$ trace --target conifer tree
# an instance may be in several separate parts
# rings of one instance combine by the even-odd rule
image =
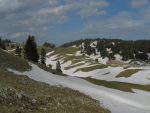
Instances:
[[[18,45],[15,50],[15,52],[18,56],[22,56],[21,55],[22,50],[21,49]]]
[[[0,48],[4,49],[5,51],[5,48],[6,50],[5,43],[1,38],[0,36]]]
[[[108,53],[105,48],[104,50],[100,52],[101,54],[102,59],[103,58],[108,57]]]
[[[34,62],[38,62],[39,57],[37,49],[37,47],[34,36],[29,36],[25,44],[24,51],[25,55],[25,59],[26,58],[29,60]]]
[[[56,66],[56,70],[57,72],[61,72],[62,74],[61,66],[59,61],[57,61]]]
[[[44,48],[42,48],[41,51],[41,64],[44,64],[45,66],[46,62],[45,64],[46,60],[46,52]]]

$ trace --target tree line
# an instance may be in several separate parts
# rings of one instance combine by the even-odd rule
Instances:
[[[69,47],[74,45],[79,46],[83,43],[84,43],[84,55],[85,54],[91,55],[92,54],[96,55],[96,51],[101,53],[101,56],[104,57],[108,57],[110,59],[114,59],[114,55],[116,54],[120,54],[123,57],[122,60],[127,61],[125,60],[132,59],[145,60],[149,60],[148,52],[149,54],[150,52],[150,40],[129,40],[113,39],[82,39],[80,40],[79,40],[63,44],[62,47]],[[94,48],[90,46],[91,42],[93,42],[96,41],[97,43],[96,47]],[[109,48],[111,48],[111,53],[106,50]],[[83,47],[80,47],[81,52],[82,54],[83,52],[83,50],[81,50]]]
[[[6,50],[6,45],[8,45],[12,42],[11,41],[7,39],[2,39],[0,36],[0,48],[4,50]]]
[[[39,54],[38,52],[38,48],[36,43],[35,38],[34,36],[29,35],[27,40],[26,41],[24,45],[24,48],[22,48],[18,46],[17,46],[15,51],[16,55],[21,56],[22,56],[23,53],[23,57],[28,60],[33,62],[38,63],[45,65],[46,65],[46,50],[43,48],[42,47]],[[56,66],[56,71],[58,72],[62,72],[61,67],[61,65],[59,61],[57,61]],[[46,43],[44,43],[44,45],[46,44],[46,46],[54,48],[55,46],[54,44]]]

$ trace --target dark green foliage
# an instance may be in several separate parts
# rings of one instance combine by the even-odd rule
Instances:
[[[0,48],[2,48],[2,39],[0,37]]]
[[[136,54],[132,52],[134,51],[128,50],[122,50],[121,56],[122,54],[123,58],[122,60],[126,61],[126,60],[130,59],[134,59],[134,54]]]
[[[147,53],[143,52],[139,53],[136,54],[136,59],[141,60],[148,60],[148,56]]]
[[[14,44],[10,44],[10,48],[14,48],[16,46]]]
[[[93,54],[96,55],[96,51],[95,48],[91,47],[89,42],[84,42],[84,45],[81,45],[80,49],[81,53],[89,55]]]
[[[107,53],[106,49],[105,49],[101,51],[101,57],[104,58],[108,56],[108,51]]]
[[[84,44],[84,49],[85,47],[84,51],[85,49],[85,54],[90,55],[92,54],[92,49],[90,45],[90,43],[86,42]]]
[[[8,39],[2,40],[6,43],[11,43],[12,41]]]
[[[0,48],[5,50],[6,49],[5,45],[5,41],[1,39],[1,36],[0,38]]]
[[[21,56],[22,50],[18,45],[15,50],[15,54],[19,56]]]
[[[45,64],[43,65],[47,64],[45,63],[46,59],[46,52],[44,48],[42,48],[41,51],[41,64]]]
[[[56,46],[56,45],[51,43],[46,42],[42,45],[46,47],[55,48]]]
[[[94,50],[90,47],[90,43],[96,41],[97,41],[97,45],[96,48],[98,52],[101,52],[101,55],[104,59],[104,57],[108,57],[110,59],[114,59],[114,55],[117,54],[121,54],[123,58],[123,60],[133,59],[144,60],[148,60],[148,56],[147,53],[150,53],[150,40],[135,40],[137,41],[130,40],[126,41],[128,40],[112,39],[83,39],[79,40],[68,43],[61,45],[64,47],[68,47],[73,45],[77,45],[78,46],[82,44],[83,43],[85,43],[85,50],[86,54],[88,54],[89,55],[94,53]],[[111,48],[112,52],[113,52],[112,54],[108,54],[106,50],[107,48]]]
[[[39,56],[37,51],[37,47],[34,36],[29,36],[25,44],[24,50],[25,56],[25,58],[29,60],[34,62],[38,62]]]

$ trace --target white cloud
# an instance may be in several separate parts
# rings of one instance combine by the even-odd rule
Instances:
[[[90,8],[86,9],[82,9],[80,13],[80,14],[82,18],[86,18],[94,15],[98,16],[101,15],[106,14],[106,11],[102,10],[100,12],[97,8],[93,9],[95,8]]]
[[[105,1],[99,1],[91,0],[93,1],[86,2],[85,1],[81,7],[81,9],[80,14],[82,18],[86,18],[91,16],[95,16],[96,15],[97,16],[102,15],[108,13],[104,10],[101,9],[104,8],[110,5],[109,4],[109,3]]]
[[[0,22],[0,26],[4,26],[0,28],[1,34],[7,34],[7,36],[14,37],[18,37],[22,35],[25,35],[25,33],[30,33],[37,34],[35,33],[41,32],[41,34],[48,32],[48,28],[60,24],[60,25],[70,20],[69,19],[68,13],[75,11],[83,18],[87,18],[91,16],[98,16],[106,13],[106,12],[103,8],[107,7],[110,4],[104,0],[61,0],[63,1],[57,0],[0,0],[0,17],[1,15]]]
[[[46,33],[48,30],[49,25],[50,27],[55,23],[61,23],[61,24],[67,21],[68,19],[69,18],[65,15],[71,10],[71,6],[67,5],[58,5],[58,1],[56,0],[31,0],[33,1],[29,0],[23,1],[25,0],[0,0],[0,17],[1,15],[0,22],[0,26],[4,26],[0,28],[1,33],[0,34],[6,35],[5,37],[9,36],[14,38],[17,37],[25,35],[25,33],[31,34],[35,34],[39,32],[42,34]]]
[[[82,18],[87,18],[93,16],[97,16],[101,15],[106,14],[106,11],[102,8],[104,8],[109,6],[109,2],[107,2],[104,0],[75,0],[77,1],[73,0],[65,0],[66,3],[71,4],[72,7],[79,10],[79,13]]]
[[[90,1],[90,5],[96,7],[105,7],[109,6],[109,3],[105,1]]]
[[[49,4],[53,6],[58,4],[59,3],[58,0],[49,0]]]
[[[92,29],[94,28],[98,29],[96,28],[104,29],[108,29],[112,30],[117,29],[124,29],[128,28],[127,29],[131,28],[140,27],[144,25],[144,22],[141,20],[134,20],[130,15],[128,12],[120,12],[118,15],[113,17],[106,20],[101,20],[97,22],[89,23],[88,24],[89,27],[87,27]]]
[[[130,34],[146,32],[150,29],[149,24],[150,16],[149,1],[147,0],[132,0],[132,7],[137,8],[141,11],[141,13],[137,12],[136,11],[138,19],[134,17],[133,19],[132,15],[134,12],[128,13],[130,12],[120,12],[119,14],[115,15],[110,15],[110,17],[106,19],[98,18],[100,19],[96,21],[97,18],[92,19],[89,17],[99,17],[110,13],[112,11],[108,12],[107,12],[105,8],[109,7],[111,5],[108,0],[0,0],[0,27],[0,35],[3,35],[7,37],[7,36],[15,38],[16,37],[20,37],[24,36],[28,34],[36,34],[41,35],[44,37],[48,37],[48,35],[47,34],[52,31],[53,27],[55,30],[55,26],[61,26],[61,25],[66,23],[72,19],[73,17],[70,18],[70,14],[73,13],[78,16],[79,19],[85,20],[85,24],[87,24],[86,28],[82,31],[83,33],[92,34],[103,34],[103,36],[106,36],[111,32],[116,35],[127,33]],[[44,34],[47,35],[47,36],[44,36]],[[78,33],[80,33],[79,30]]]
[[[134,19],[130,13],[128,12],[120,12],[119,14],[108,19],[95,21],[93,22],[90,21],[82,32],[84,34],[88,36],[95,37],[106,37],[106,38],[110,37],[110,33],[111,34],[113,38],[126,38],[130,39],[131,37],[134,38],[139,38],[139,37],[143,38],[144,34],[148,35],[147,32],[147,31],[149,28],[146,24],[144,20],[142,19]]]
[[[132,0],[132,6],[135,8],[139,8],[149,4],[149,0]]]

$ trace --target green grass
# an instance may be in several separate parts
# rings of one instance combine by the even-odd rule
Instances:
[[[52,50],[54,50],[54,53],[50,54],[49,58],[50,57],[55,55],[59,55],[54,59],[54,61],[62,59],[60,60],[64,61],[61,63],[63,64],[69,61],[73,62],[72,63],[71,65],[75,65],[76,66],[71,66],[71,68],[76,67],[81,65],[79,64],[80,65],[76,65],[76,63],[81,63],[79,62],[85,61],[85,63],[90,63],[90,65],[98,65],[93,67],[91,66],[89,69],[89,71],[91,71],[95,69],[99,69],[102,68],[107,67],[107,66],[100,64],[94,60],[93,60],[86,56],[75,56],[75,54],[78,50],[78,48],[70,47],[64,48],[66,47],[59,47]],[[88,71],[87,69],[89,68],[84,68],[86,69],[80,69],[87,72]],[[68,54],[73,54],[70,56],[66,54]],[[66,69],[71,69],[67,67],[66,67]],[[78,69],[77,71],[79,71]]]
[[[83,61],[84,58],[81,56],[66,56],[62,59],[64,64],[65,63],[68,61],[72,61],[72,65],[76,63],[78,63],[82,61]]]
[[[32,80],[25,76],[19,76],[7,71],[7,68],[11,68],[20,71],[26,71],[31,68],[27,62],[26,60],[20,58],[7,53],[1,50],[0,51],[0,92],[3,91],[7,94],[7,89],[9,88],[13,89],[14,92],[15,90],[15,94],[11,91],[12,96],[6,96],[6,98],[4,98],[0,96],[0,113],[67,113],[110,113],[110,111],[101,107],[98,101],[95,100],[90,97],[83,94],[77,91],[72,90],[67,88],[51,86],[50,85]],[[16,98],[14,97],[20,93],[22,93],[28,97],[31,98],[31,102],[33,98],[36,100],[36,104],[31,104],[25,97],[24,100]],[[43,65],[39,65],[39,67],[47,71],[51,71]]]
[[[75,54],[76,53],[78,49],[73,47],[66,47],[68,48],[61,47],[57,47],[59,48],[55,48],[52,50],[56,51],[49,56],[52,56],[58,54],[62,55],[71,54]]]
[[[10,99],[9,100],[10,103],[13,103],[11,104],[7,103],[3,103],[3,102],[4,101],[0,101],[0,113],[46,113],[92,113],[109,113],[111,112],[101,107],[100,106],[99,102],[90,98],[91,97],[81,94],[83,93],[66,88],[51,86],[50,85],[34,81],[25,76],[19,76],[9,72],[6,70],[0,69],[0,82],[1,88],[3,87],[4,89],[10,87],[16,91],[17,93],[24,92],[22,93],[37,100],[36,104],[30,105],[31,104],[23,100],[18,100],[14,101]],[[47,110],[46,111],[42,110],[42,108]],[[1,100],[1,96],[0,99]],[[25,104],[25,108],[24,106]]]
[[[43,46],[38,46],[37,48],[39,55],[41,53],[41,49],[44,48],[46,52],[47,53],[52,51],[52,48]]]
[[[97,65],[88,67],[86,67],[80,68],[75,71],[76,72],[80,71],[85,72],[89,72],[94,70],[99,69],[107,68],[107,66],[102,64]]]
[[[73,64],[83,61],[86,57],[80,56],[76,56],[74,55],[70,56],[66,54],[75,54],[77,52],[78,48],[70,47],[65,48],[63,47],[57,47],[59,48],[55,48],[51,51],[54,51],[54,53],[50,54],[49,57],[56,55],[58,55],[57,58],[54,59],[54,61],[62,59],[64,64],[65,63],[68,61],[72,61],[72,65]]]
[[[26,71],[30,69],[31,69],[31,67],[26,60],[20,58],[16,56],[10,54],[0,49],[0,67],[3,68],[10,68],[20,71]]]
[[[138,69],[128,69],[124,71],[123,71],[116,76],[116,78],[123,77],[130,77],[134,74],[142,70]]]
[[[65,57],[63,56],[59,55],[54,59],[51,61],[57,61]]]
[[[127,83],[121,82],[113,81],[99,80],[88,77],[86,78],[82,78],[94,84],[102,86],[109,88],[116,89],[122,91],[129,92],[133,92],[132,88],[133,89],[137,89],[146,91],[150,92],[150,85],[141,85],[137,84]]]
[[[69,70],[69,69],[73,68],[84,65],[84,63],[80,63],[78,64],[66,67],[65,66],[65,70]]]

